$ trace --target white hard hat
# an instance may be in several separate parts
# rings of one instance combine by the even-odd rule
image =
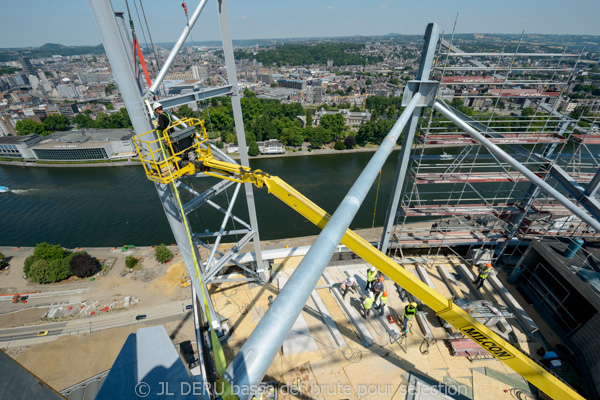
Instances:
[[[349,280],[352,282],[356,282],[356,279],[352,276],[348,278],[350,279]]]
[[[373,273],[376,269],[374,266],[371,266],[370,269]]]
[[[374,296],[373,292],[369,292],[369,298],[373,298]]]
[[[153,106],[154,111],[155,110],[160,107],[162,107],[162,104],[159,102],[155,102]]]

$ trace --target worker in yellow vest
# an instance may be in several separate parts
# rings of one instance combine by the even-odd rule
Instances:
[[[486,263],[485,266],[480,266],[479,268],[479,272],[477,280],[473,284],[478,285],[478,289],[482,287],[485,281],[489,275],[493,270],[492,264],[490,263]]]
[[[416,302],[412,302],[405,306],[404,313],[403,328],[403,332],[406,333],[409,319],[413,318],[416,313],[417,309],[417,304]]]
[[[375,267],[371,266],[367,271],[367,283],[365,288],[365,292],[366,291],[372,288],[374,283],[377,279],[377,271]]]
[[[363,318],[366,318],[369,314],[373,305],[374,301],[374,296],[372,292],[369,292],[367,296],[365,298],[363,302],[363,307],[364,313]]]
[[[384,313],[385,308],[389,298],[388,297],[388,293],[387,291],[383,291],[383,292],[379,299],[379,303],[378,306],[380,315],[383,315]]]

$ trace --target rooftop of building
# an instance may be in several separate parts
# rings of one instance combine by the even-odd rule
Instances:
[[[80,130],[64,131],[54,132],[46,138],[54,142],[81,143],[91,141],[99,142],[118,141],[128,140],[136,134],[132,130],[128,129],[82,129]]]

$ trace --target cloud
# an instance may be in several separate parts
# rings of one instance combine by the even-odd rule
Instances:
[[[240,16],[239,19],[243,20],[248,19],[248,16]]]
[[[392,1],[387,1],[383,3],[378,6],[380,8],[389,8],[387,7],[395,2]]]
[[[336,8],[333,6],[326,6],[327,9],[332,10]]]

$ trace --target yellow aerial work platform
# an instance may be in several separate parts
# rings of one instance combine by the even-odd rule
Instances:
[[[200,173],[238,182],[250,182],[259,188],[266,186],[269,192],[320,228],[324,228],[331,216],[281,179],[263,172],[231,163],[215,160],[210,149],[203,121],[196,119],[183,119],[175,125],[186,126],[189,131],[193,130],[193,142],[184,149],[178,148],[175,142],[178,134],[169,134],[165,131],[157,134],[153,131],[134,137],[135,144],[149,179],[156,182],[169,183],[184,175]],[[428,286],[348,228],[341,242],[359,256],[382,272],[433,310],[440,317],[484,348],[495,357],[507,365],[546,394],[556,399],[584,399],[579,394],[565,383],[514,347],[498,335],[455,304]],[[184,162],[184,154],[188,154],[190,161]]]

